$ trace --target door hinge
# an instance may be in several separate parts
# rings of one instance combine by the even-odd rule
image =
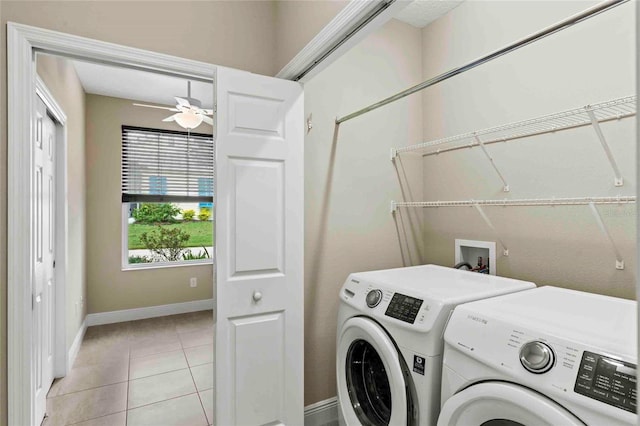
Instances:
[[[53,268],[57,267],[56,266],[56,262],[57,261],[53,260]]]

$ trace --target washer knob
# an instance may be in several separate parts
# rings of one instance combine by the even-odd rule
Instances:
[[[541,374],[547,372],[553,367],[555,359],[555,355],[551,347],[545,343],[538,341],[530,341],[523,345],[520,351],[520,361],[524,368],[529,371],[536,374]]]
[[[375,307],[381,302],[382,298],[382,291],[378,289],[377,289],[369,291],[366,297],[366,303],[369,308],[373,308]]]

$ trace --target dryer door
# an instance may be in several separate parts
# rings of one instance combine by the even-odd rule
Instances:
[[[355,317],[346,321],[340,332],[337,351],[337,368],[338,396],[344,420],[347,425],[379,426],[394,425],[402,426],[415,424],[417,415],[413,407],[411,391],[414,387],[406,384],[403,372],[406,368],[406,364],[388,335],[376,322],[362,317]]]
[[[437,425],[442,426],[526,426],[532,425],[541,426],[584,426],[583,422],[561,406],[549,399],[524,387],[504,382],[486,382],[471,386],[457,393],[447,400],[443,405]]]

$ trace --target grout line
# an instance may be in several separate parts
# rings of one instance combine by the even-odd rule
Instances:
[[[197,390],[196,392],[192,392],[187,394],[176,396],[171,397],[163,400],[157,401],[139,406],[131,408],[130,410],[126,410],[129,411],[136,410],[140,408],[147,407],[151,406],[152,405],[161,403],[188,396],[193,395],[198,393]]]
[[[119,411],[112,413],[107,414],[96,417],[95,417],[88,419],[82,420],[78,422],[66,424],[70,426],[85,422],[98,419],[109,416],[117,414],[124,412],[126,413],[126,409],[125,411]]]
[[[71,395],[89,391],[98,389],[110,386],[113,386],[125,383],[128,381],[126,380],[120,382],[105,384],[101,385],[90,388],[78,390],[73,392],[69,392],[64,394],[59,394],[53,397],[49,397],[46,399],[53,399],[65,397],[69,395]]]
[[[192,371],[191,367],[189,367],[189,372],[192,378],[196,392],[202,408],[207,424],[209,424],[209,420],[207,416],[206,410],[202,401],[202,398],[200,394],[200,390],[199,390]],[[185,356],[186,358],[186,353]]]
[[[128,422],[129,402],[129,395],[131,376],[131,363],[132,355],[131,346],[131,342],[129,342],[129,358],[127,374],[127,392],[126,396],[125,415],[125,426],[127,426]]]

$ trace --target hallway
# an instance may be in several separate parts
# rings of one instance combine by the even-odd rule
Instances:
[[[66,378],[55,380],[47,397],[47,416],[42,426],[72,425],[105,425],[113,426],[136,425],[211,425],[213,420],[213,319],[212,310],[90,327],[87,330],[73,368]]]

